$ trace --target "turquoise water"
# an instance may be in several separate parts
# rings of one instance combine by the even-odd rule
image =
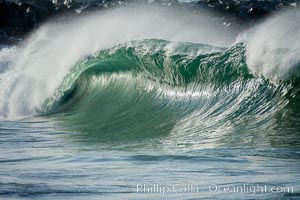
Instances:
[[[222,48],[209,45],[150,39],[127,42],[101,50],[77,63],[66,75],[54,94],[46,99],[33,116],[16,119],[3,119],[0,123],[0,199],[209,199],[300,199],[300,169],[299,78],[297,70],[289,74],[288,79],[276,80],[255,74],[250,71],[246,61],[246,48],[244,43],[238,43],[230,47]],[[281,49],[281,55],[289,51]]]

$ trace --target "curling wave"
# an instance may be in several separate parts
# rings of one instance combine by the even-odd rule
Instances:
[[[242,42],[229,48],[218,48],[208,45],[172,42],[163,40],[156,40],[152,39],[128,42],[114,47],[99,51],[96,55],[86,58],[74,67],[70,73],[64,78],[63,82],[54,95],[47,99],[39,112],[44,113],[51,113],[63,121],[62,126],[72,130],[97,135],[101,140],[108,139],[133,139],[163,135],[176,132],[187,132],[191,135],[209,132],[231,132],[237,128],[248,133],[268,130],[278,127],[278,121],[274,119],[287,109],[289,102],[296,94],[297,77],[292,81],[279,81],[275,83],[264,77],[259,78],[250,72],[246,62],[246,47]]]
[[[298,51],[300,23],[290,23],[290,17],[299,17],[299,12],[290,12],[284,13],[243,33],[232,27],[230,31],[207,16],[201,16],[195,19],[190,16],[180,18],[178,12],[165,12],[154,10],[143,12],[124,9],[102,14],[94,14],[68,24],[52,23],[43,26],[20,47],[3,48],[0,53],[1,68],[0,75],[0,114],[1,118],[12,119],[45,115],[56,118],[64,128],[78,132],[95,134],[102,139],[132,139],[166,135],[171,135],[176,140],[182,141],[195,139],[195,135],[203,134],[210,138],[216,137],[220,134],[230,134],[236,132],[247,134],[251,137],[259,132],[270,133],[278,132],[283,134],[287,126],[290,132],[299,133],[299,60]],[[283,37],[279,30],[283,25],[290,35],[282,41],[276,41]],[[273,37],[266,37],[263,33],[270,29]],[[179,31],[184,28],[189,31]],[[101,27],[95,26],[101,23]]]

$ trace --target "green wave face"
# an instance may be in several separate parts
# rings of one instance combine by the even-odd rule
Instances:
[[[157,138],[166,138],[170,141],[190,142],[212,137],[214,141],[230,143],[238,143],[247,138],[254,143],[267,140],[275,145],[280,145],[280,141],[286,143],[292,143],[299,134],[299,100],[297,80],[273,83],[268,79],[251,74],[246,64],[245,47],[242,43],[229,48],[218,48],[207,45],[171,42],[162,40],[143,40],[130,42],[103,50],[77,64],[65,78],[53,97],[47,99],[40,111],[58,119],[60,125],[66,129],[80,133],[79,136],[91,141],[107,143],[111,142],[126,141],[132,142]],[[286,138],[285,134],[293,134],[294,137]],[[284,127],[288,125],[289,129],[287,133]],[[237,134],[244,137],[237,137]]]

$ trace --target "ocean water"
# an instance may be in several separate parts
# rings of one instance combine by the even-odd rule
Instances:
[[[95,13],[88,16],[63,22],[53,21],[42,26],[18,46],[2,46],[0,52],[0,199],[300,199],[300,138],[299,49],[300,39],[299,12],[286,11],[246,30],[224,26],[210,16],[193,15],[184,11],[153,9],[141,10],[124,8],[102,13]]]

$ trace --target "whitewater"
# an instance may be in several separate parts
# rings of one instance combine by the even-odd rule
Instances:
[[[0,196],[9,199],[74,199],[111,199],[204,198],[222,199],[226,193],[226,198],[298,198],[300,193],[299,159],[300,113],[299,95],[300,39],[300,10],[286,10],[250,27],[242,27],[237,24],[225,26],[216,13],[199,13],[184,9],[151,7],[139,5],[108,10],[74,18],[55,18],[42,25],[19,44],[0,47],[0,133],[1,139]],[[172,192],[166,196],[153,192],[145,194],[137,192],[137,186],[144,183],[165,185],[184,184],[207,185],[201,194],[197,193]],[[293,193],[284,191],[251,193],[247,192],[236,193],[212,192],[208,186],[212,184],[237,188],[240,184],[292,187]]]

